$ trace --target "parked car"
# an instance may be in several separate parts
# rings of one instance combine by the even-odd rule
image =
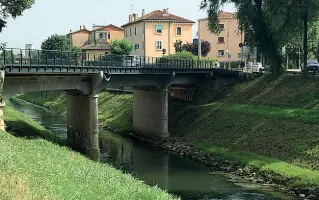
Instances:
[[[244,72],[255,73],[264,73],[262,72],[266,69],[262,66],[262,63],[258,62],[248,62],[246,66],[243,69]]]
[[[307,60],[307,71],[309,71],[318,72],[319,70],[319,64],[317,60]],[[302,63],[302,71],[304,71],[304,66]]]

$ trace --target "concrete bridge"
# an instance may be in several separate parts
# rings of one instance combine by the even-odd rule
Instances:
[[[213,61],[197,60],[173,60],[165,58],[156,58],[132,56],[98,55],[92,55],[80,53],[67,52],[13,49],[2,50],[0,62],[1,66],[1,80],[4,95],[9,98],[19,93],[35,91],[44,91],[61,90],[66,91],[68,98],[67,125],[68,123],[68,142],[70,146],[86,149],[94,160],[99,157],[98,102],[98,94],[102,91],[110,88],[125,87],[133,87],[133,125],[135,133],[143,137],[152,138],[165,138],[169,136],[168,129],[168,90],[171,86],[178,85],[187,85],[189,84],[200,85],[202,81],[213,77],[222,76],[240,76],[243,74],[237,69],[215,69]]]

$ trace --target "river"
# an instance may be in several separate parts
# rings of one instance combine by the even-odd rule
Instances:
[[[191,160],[172,155],[161,150],[141,143],[132,139],[119,136],[103,130],[100,131],[101,149],[101,162],[108,163],[121,170],[134,176],[150,185],[155,185],[175,195],[179,196],[184,200],[193,200],[197,199],[204,200],[266,200],[293,199],[292,197],[279,193],[274,192],[272,189],[240,181],[229,174],[215,173],[210,172],[208,168]],[[9,102],[14,108],[24,113],[61,138],[66,140],[66,118],[54,112],[27,102],[15,99]]]

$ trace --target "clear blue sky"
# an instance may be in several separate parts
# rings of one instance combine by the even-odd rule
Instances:
[[[200,18],[206,17],[206,12],[198,10],[201,0],[35,0],[35,3],[32,8],[24,12],[23,15],[15,19],[9,19],[7,25],[0,34],[0,42],[7,42],[7,46],[13,48],[24,48],[26,43],[30,43],[35,45],[35,48],[40,48],[42,41],[52,34],[65,34],[69,33],[70,29],[74,31],[79,29],[80,25],[85,25],[90,30],[93,24],[112,24],[120,26],[128,22],[128,16],[131,12],[131,5],[133,5],[133,12],[138,13],[140,17],[143,7],[147,13],[159,9],[169,8],[169,12],[191,20],[196,21]],[[233,6],[229,5],[224,7],[224,11],[234,11]],[[197,25],[194,25],[194,29],[193,38],[195,36]]]

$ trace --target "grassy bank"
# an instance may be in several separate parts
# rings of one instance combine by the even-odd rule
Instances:
[[[174,199],[173,197],[158,188],[150,187],[128,175],[122,173],[106,164],[96,163],[90,160],[78,153],[72,151],[67,148],[56,145],[39,137],[54,139],[52,134],[23,114],[7,106],[5,110],[5,118],[6,124],[15,128],[10,130],[17,136],[25,136],[26,138],[20,137],[16,137],[6,132],[0,132],[0,149],[1,153],[0,160],[0,199],[61,199],[146,199]]]
[[[295,180],[290,186],[307,186],[312,185],[319,186],[319,166],[318,162],[319,156],[319,119],[318,115],[319,103],[319,78],[303,79],[297,76],[285,76],[275,81],[264,77],[253,81],[241,83],[229,88],[219,95],[213,95],[219,99],[210,99],[207,104],[191,105],[174,101],[170,102],[169,115],[169,129],[171,136],[180,138],[189,144],[205,152],[231,160],[242,167],[247,166],[257,168],[267,173],[275,173]],[[100,95],[100,117],[106,125],[122,131],[130,130],[132,122],[132,95],[123,94],[119,95],[107,92]]]

